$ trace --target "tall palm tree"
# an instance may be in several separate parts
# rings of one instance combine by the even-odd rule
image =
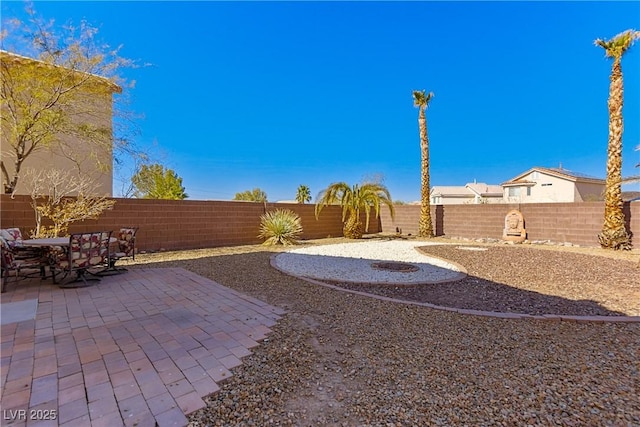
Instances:
[[[301,204],[311,201],[311,196],[309,187],[305,185],[300,185],[297,190],[296,199],[297,202]]]
[[[383,185],[379,183],[370,183],[366,182],[360,185],[356,184],[351,187],[344,182],[338,182],[330,185],[319,194],[315,208],[316,219],[325,206],[339,204],[342,208],[343,233],[345,237],[355,239],[362,238],[364,232],[368,230],[371,208],[373,208],[375,213],[375,217],[379,218],[380,208],[381,204],[386,204],[389,208],[391,217],[394,218],[395,212],[392,200],[388,189]],[[364,227],[361,218],[361,212],[364,210],[366,217],[366,223]]]
[[[420,91],[413,91],[414,106],[419,108],[418,122],[419,127],[421,154],[421,207],[419,221],[419,235],[423,237],[434,237],[430,206],[430,190],[429,167],[429,143],[425,110],[434,95],[432,91],[425,95],[425,90]]]
[[[636,39],[640,38],[640,32],[633,30],[628,30],[607,41],[600,39],[595,40],[595,44],[605,49],[605,56],[614,59],[611,72],[608,104],[609,116],[609,129],[607,159],[607,173],[605,187],[605,211],[602,231],[598,236],[600,244],[603,248],[622,249],[628,250],[631,246],[630,237],[625,228],[625,222],[621,192],[622,146],[623,120],[622,110],[623,104],[623,78],[621,66],[621,60],[623,55],[631,46]]]

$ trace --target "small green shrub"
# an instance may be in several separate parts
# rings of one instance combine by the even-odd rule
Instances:
[[[297,244],[299,236],[303,230],[300,217],[293,211],[286,209],[275,209],[277,210],[268,212],[261,216],[260,233],[258,237],[265,239],[263,245],[274,245],[279,244],[286,245]]]

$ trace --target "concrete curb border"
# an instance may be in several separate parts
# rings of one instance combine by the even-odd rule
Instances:
[[[275,259],[278,254],[273,254],[270,258],[270,263],[272,267],[282,273],[316,285],[322,286],[339,291],[395,303],[425,307],[442,311],[452,312],[460,314],[494,318],[507,319],[539,320],[550,321],[560,321],[580,323],[640,323],[640,316],[581,316],[544,314],[546,315],[532,315],[521,313],[513,313],[486,311],[469,309],[462,309],[412,301],[396,299],[354,290],[347,289],[326,283],[319,280],[293,274],[279,268],[276,264]]]

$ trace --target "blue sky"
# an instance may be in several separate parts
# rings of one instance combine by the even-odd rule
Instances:
[[[463,185],[474,180],[497,185],[535,166],[562,167],[603,178],[605,174],[608,122],[607,101],[611,62],[593,42],[597,38],[609,38],[626,29],[640,27],[640,2],[135,2],[34,2],[37,12],[60,23],[85,19],[100,29],[99,38],[112,45],[123,44],[121,55],[152,65],[125,71],[125,76],[137,82],[131,93],[131,109],[142,114],[136,144],[153,148],[164,164],[177,172],[192,199],[232,199],[235,193],[258,187],[267,192],[270,201],[293,199],[300,183],[309,186],[313,195],[334,181],[356,182],[381,175],[395,200],[414,201],[420,198],[420,156],[416,109],[412,103],[412,89],[424,89],[436,93],[427,112],[431,152],[431,185]],[[622,59],[625,85],[623,175],[637,174],[640,152],[633,150],[640,142],[640,43]],[[23,2],[2,2],[2,17],[23,16]],[[640,183],[624,189],[640,191]],[[123,186],[114,181],[115,192]]]

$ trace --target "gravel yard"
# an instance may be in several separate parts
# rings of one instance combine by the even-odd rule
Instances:
[[[330,282],[346,288],[404,300],[423,302],[449,307],[488,311],[521,313],[534,315],[551,314],[586,316],[640,316],[640,268],[632,261],[610,259],[577,253],[565,252],[555,254],[535,248],[520,246],[509,247],[505,246],[480,247],[452,245],[420,246],[419,251],[426,255],[453,261],[465,267],[468,277],[458,281],[431,284],[423,286],[392,286]]]
[[[334,290],[286,275],[270,267],[270,258],[278,249],[256,246],[139,255],[136,262],[144,266],[183,267],[289,311],[273,329],[273,333],[233,372],[233,376],[221,385],[221,390],[207,399],[208,407],[189,416],[192,426],[217,425],[358,425],[505,425],[584,425],[640,426],[640,324],[513,320],[471,316],[385,301]],[[637,254],[598,256],[599,251],[533,249],[517,246],[487,245],[488,251],[462,251],[452,247],[428,246],[425,251],[464,265],[470,276],[496,283],[495,292],[516,286],[521,292],[537,292],[567,301],[573,297],[594,301],[610,315],[620,312],[631,313],[637,303],[640,269],[636,269]],[[620,269],[632,275],[628,281],[616,273]],[[583,281],[596,289],[585,292]],[[616,298],[604,295],[615,288]],[[522,262],[530,263],[522,270]]]

